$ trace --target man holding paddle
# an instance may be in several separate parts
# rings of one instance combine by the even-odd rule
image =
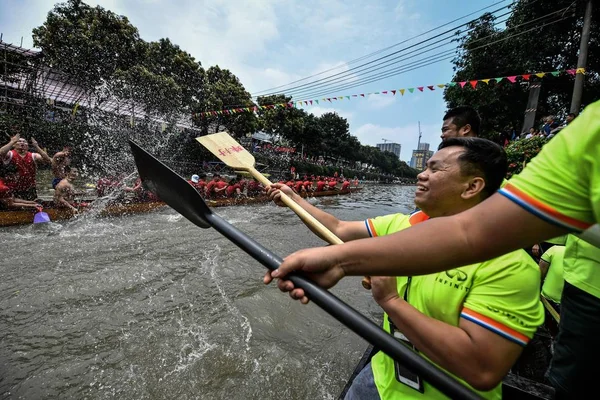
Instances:
[[[389,236],[323,248],[302,250],[287,257],[278,270],[272,273],[272,277],[280,278],[295,270],[301,270],[307,273],[323,287],[330,287],[346,275],[413,275],[434,273],[496,257],[502,254],[571,232],[578,234],[581,239],[575,244],[567,244],[565,252],[565,286],[561,300],[561,322],[549,375],[549,379],[557,392],[556,398],[586,398],[597,375],[593,367],[600,357],[600,284],[598,247],[600,242],[600,100],[589,106],[533,159],[520,174],[512,177],[510,183],[484,202],[459,214],[442,218],[434,218],[410,229]],[[290,282],[279,286],[291,291],[294,298],[304,299],[304,291],[290,287]]]
[[[479,263],[440,273],[406,278],[372,277],[373,296],[386,313],[384,317],[384,329],[398,339],[406,342],[434,362],[476,389],[486,398],[501,397],[501,381],[518,357],[543,320],[543,308],[539,298],[540,273],[537,266],[524,251],[518,250],[487,262]],[[311,205],[284,185],[274,184],[269,191],[271,198],[278,202],[281,190],[289,196],[341,239],[345,241],[388,235],[432,219],[457,214],[483,201],[499,188],[507,168],[506,156],[501,147],[486,139],[470,138],[452,138],[445,141],[438,152],[428,161],[426,170],[418,176],[419,182],[415,196],[415,203],[421,210],[410,215],[394,214],[361,221],[342,221]],[[382,353],[378,353],[357,378],[347,395],[346,399],[439,398],[443,395],[428,383]],[[283,291],[292,289],[289,281],[280,281],[279,286]],[[271,274],[265,275],[265,283],[271,282]]]

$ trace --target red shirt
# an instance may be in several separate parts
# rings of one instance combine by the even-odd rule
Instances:
[[[226,190],[227,194],[228,197],[232,197],[237,193],[236,189],[241,189],[239,184],[235,184],[233,185],[229,185]]]
[[[296,192],[300,193],[302,189],[303,185],[303,182],[301,181],[299,181],[295,183],[295,188]]]
[[[217,182],[216,182],[213,180],[212,180],[208,182],[206,186],[207,193],[211,193],[215,191],[213,190]]]
[[[304,186],[307,190],[311,188],[312,186],[312,182],[308,180],[305,180],[303,183]]]
[[[316,190],[319,191],[323,191],[326,184],[326,182],[322,180],[320,180],[317,182],[317,186]]]
[[[341,190],[347,190],[349,188],[350,184],[350,182],[348,181],[344,181],[342,185]]]
[[[248,181],[243,179],[239,181],[239,185],[240,189],[241,190],[243,191],[246,186],[248,182]]]
[[[295,183],[293,182],[295,181],[291,181],[291,180],[287,182],[286,181],[285,185],[291,188],[294,188]]]
[[[335,180],[331,180],[333,181],[329,181],[328,184],[329,189],[331,189],[335,188],[337,184]]]
[[[253,180],[248,183],[248,190],[250,191],[254,190],[258,190],[259,188],[259,182]]]
[[[10,198],[12,197],[11,190],[8,186],[7,187],[2,179],[0,179],[0,199],[5,199]]]
[[[14,190],[21,191],[30,189],[36,187],[36,179],[35,181],[37,167],[33,157],[33,153],[27,152],[25,156],[21,156],[14,150],[10,150],[12,154],[10,163],[16,166],[19,175],[14,179],[6,180],[5,185]]]

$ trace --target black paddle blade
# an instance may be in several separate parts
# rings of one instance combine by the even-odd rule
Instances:
[[[212,212],[200,195],[187,181],[133,141],[129,140],[130,145],[139,174],[145,188],[154,193],[163,201],[196,225],[202,228],[210,228],[211,226],[206,219]]]

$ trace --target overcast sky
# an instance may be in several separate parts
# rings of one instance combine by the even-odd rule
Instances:
[[[325,1],[239,0],[85,0],[92,6],[98,5],[125,16],[138,28],[143,39],[151,41],[166,37],[194,56],[205,67],[216,65],[231,70],[251,93],[284,84],[336,66],[343,66],[329,73],[338,73],[348,68],[344,63],[401,41],[492,4],[493,0],[329,0]],[[432,148],[437,148],[445,105],[441,89],[402,95],[376,95],[329,103],[321,101],[319,106],[307,107],[308,111],[318,115],[333,110],[349,120],[351,132],[364,144],[375,145],[385,139],[402,144],[401,159],[408,161],[417,144],[419,120],[423,136],[422,141],[431,143]],[[5,41],[19,44],[22,36],[24,47],[32,47],[31,30],[42,23],[55,2],[50,0],[0,0],[0,31]],[[452,66],[450,61],[443,61],[360,87],[329,93],[318,98],[440,84],[452,80]],[[396,47],[411,45],[414,41]]]

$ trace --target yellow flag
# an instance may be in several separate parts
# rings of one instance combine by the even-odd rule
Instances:
[[[577,73],[585,74],[585,68],[577,68],[576,70],[576,74]]]
[[[490,79],[482,79],[481,81],[487,84],[489,84]]]
[[[399,92],[402,94],[400,95],[404,95],[405,89],[399,89]]]
[[[535,75],[541,78],[543,78],[545,76],[545,72],[540,72],[542,73],[536,73]]]
[[[445,86],[445,84],[438,84],[437,86],[440,88],[444,88]]]

